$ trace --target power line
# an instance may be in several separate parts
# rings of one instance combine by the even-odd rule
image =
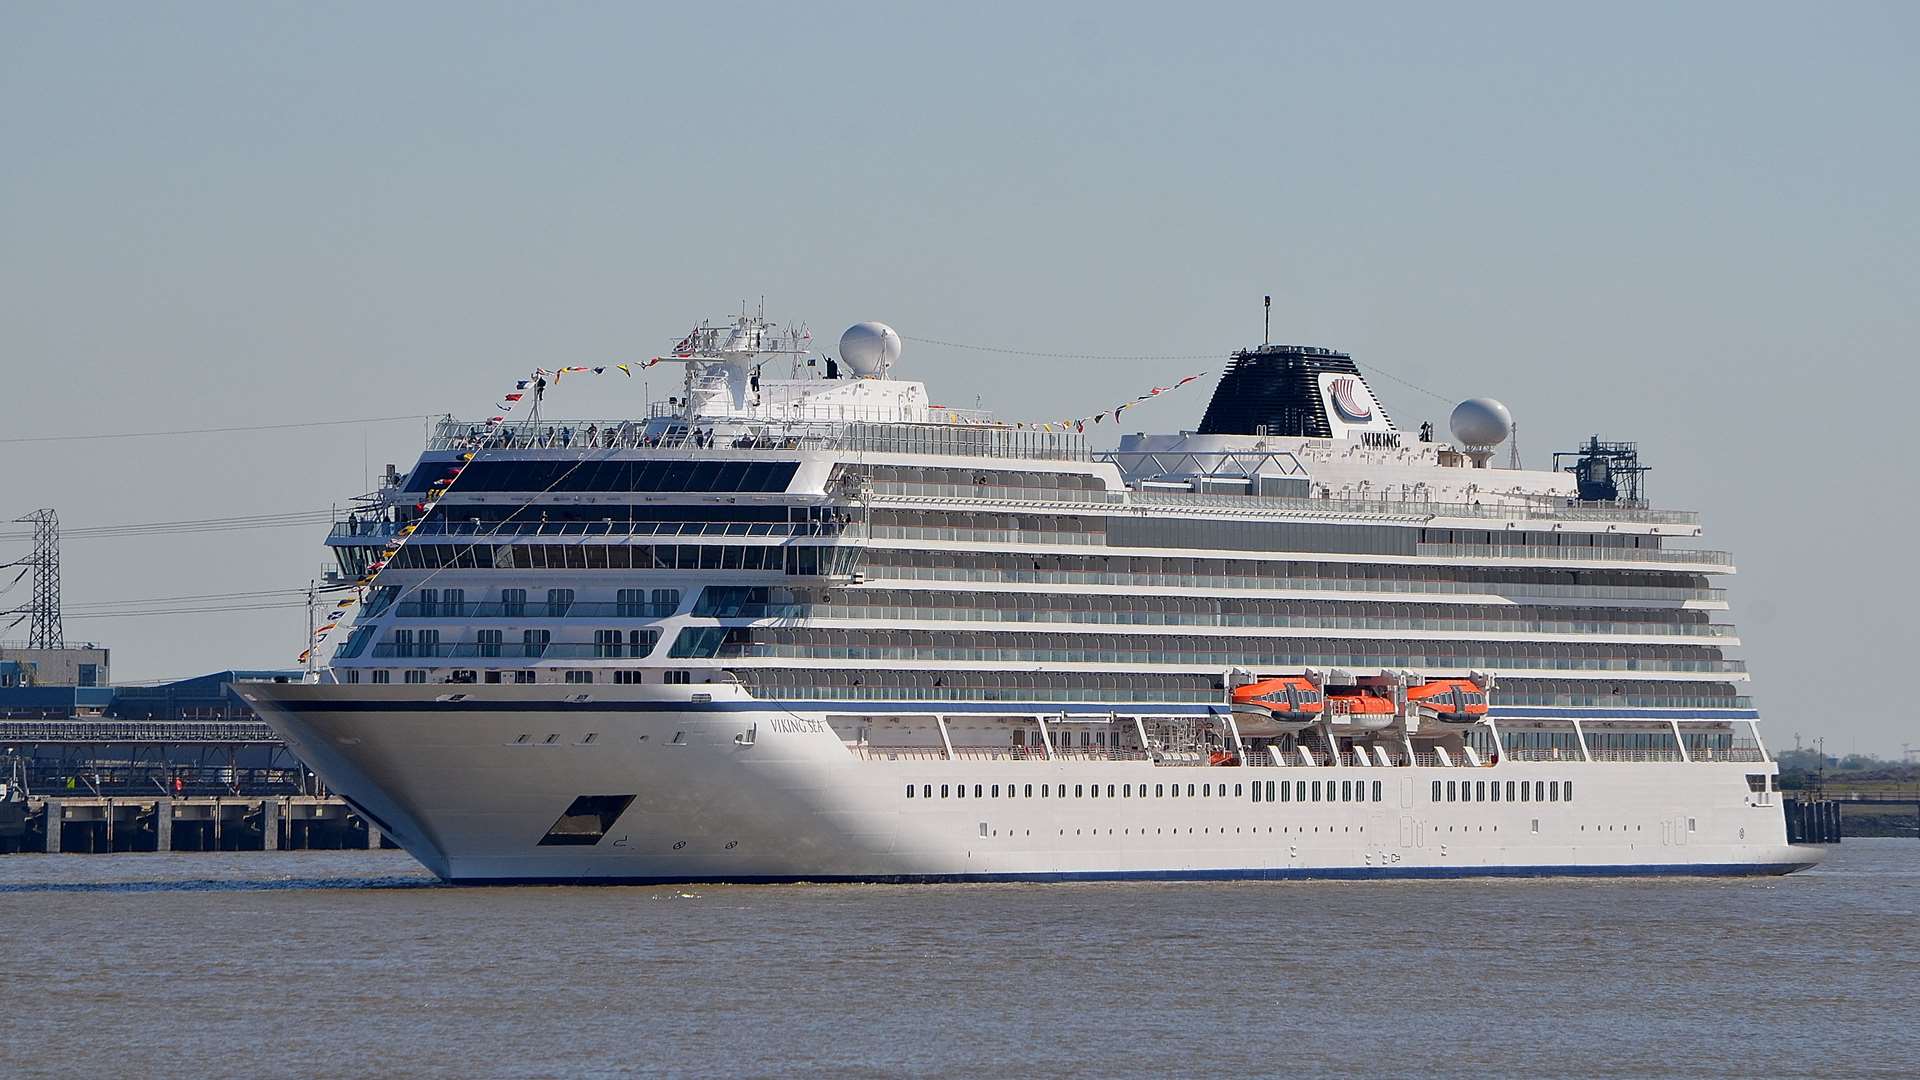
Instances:
[[[306,607],[303,599],[286,602],[225,606],[191,607],[186,608],[172,607],[159,609],[67,614],[66,619],[96,620],[166,616],[170,617],[277,610],[294,610]]]
[[[63,529],[63,539],[77,539],[236,530],[318,525],[329,522],[335,517],[333,510],[315,510],[219,518],[122,524]],[[31,539],[33,533],[21,532],[0,533],[0,541]]]
[[[1119,361],[1200,361],[1221,359],[1217,354],[1170,354],[1138,355],[1073,353],[1030,350],[959,343],[926,337],[902,335],[903,339],[928,344],[963,350],[1026,357],[1060,359]],[[1448,404],[1454,403],[1452,399],[1396,376],[1374,364],[1368,363],[1366,370],[1412,390]]]
[[[83,602],[72,606],[91,612],[95,612],[120,607],[142,607],[165,603],[254,601],[276,597],[289,598],[304,597],[307,590],[303,588],[284,589],[163,597]]]
[[[1213,354],[1184,354],[1136,355],[1088,354],[1040,351],[957,343],[928,337],[901,335],[904,340],[964,350],[1027,357],[1069,359],[1139,361],[1144,360],[1219,360],[1220,356]]]
[[[24,443],[166,437],[205,434],[282,430],[433,419],[431,414],[408,415],[268,424],[126,432],[79,434],[0,437],[0,443]]]

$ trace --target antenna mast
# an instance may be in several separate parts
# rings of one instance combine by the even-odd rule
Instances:
[[[1271,295],[1264,295],[1264,304],[1263,346],[1269,345],[1271,341],[1271,313],[1272,299]]]

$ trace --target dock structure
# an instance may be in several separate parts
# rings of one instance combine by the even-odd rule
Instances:
[[[286,677],[272,672],[228,672],[151,687],[101,688],[112,697],[75,703],[73,688],[46,701],[0,695],[0,852],[95,853],[128,852],[330,850],[395,847],[368,818],[329,790],[230,688],[235,679]]]
[[[1837,800],[1788,797],[1782,801],[1789,843],[1822,844],[1836,844],[1842,841],[1842,822],[1841,805]]]
[[[365,817],[337,796],[175,797],[85,797],[37,797],[27,800],[24,827],[12,841],[0,840],[0,850],[50,853],[324,850],[393,848],[393,844]]]

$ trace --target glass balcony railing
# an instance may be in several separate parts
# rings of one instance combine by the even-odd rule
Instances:
[[[623,641],[602,643],[558,642],[544,644],[519,642],[380,643],[373,646],[372,657],[382,659],[483,659],[502,658],[525,659],[583,659],[644,658],[652,654],[657,645],[655,639],[636,644]]]
[[[1704,550],[1527,545],[1486,545],[1421,543],[1416,545],[1416,554],[1421,557],[1526,559],[1559,562],[1649,562],[1732,567],[1732,558],[1729,552]]]
[[[1247,590],[1251,592],[1297,591],[1378,594],[1422,593],[1558,599],[1604,600],[1615,603],[1631,601],[1689,601],[1724,602],[1726,595],[1723,589],[1638,586],[1566,585],[1539,583],[1492,583],[1388,579],[1269,577],[1230,575],[993,569],[941,566],[901,566],[871,556],[860,565],[869,582],[915,581],[1006,582],[1042,584]]]
[[[576,618],[655,619],[670,617],[678,609],[678,603],[623,602],[577,602],[558,604],[535,601],[520,603],[494,602],[459,603],[410,601],[397,605],[396,617],[449,619],[472,618],[566,619]]]
[[[429,520],[412,535],[419,537],[442,536],[468,536],[486,538],[541,536],[651,536],[687,537],[692,536],[785,537],[838,536],[847,530],[847,522],[708,522],[696,521],[674,522],[608,520],[585,522],[518,521],[486,522],[451,520],[442,517]]]

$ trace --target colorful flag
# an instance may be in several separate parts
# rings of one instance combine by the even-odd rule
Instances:
[[[624,376],[631,377],[631,372],[629,364],[625,363],[615,364],[616,369],[622,372]]]
[[[504,400],[508,402],[518,402],[524,397],[523,393],[519,392],[514,392],[504,396]]]

